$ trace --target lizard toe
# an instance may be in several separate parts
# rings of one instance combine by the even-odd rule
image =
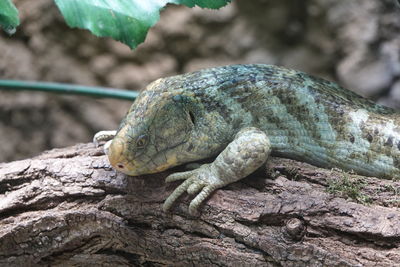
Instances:
[[[204,200],[211,195],[211,194],[215,189],[215,187],[210,185],[206,186],[202,189],[202,190],[191,202],[189,206],[189,213],[192,215],[196,215],[199,207]]]
[[[201,190],[205,185],[203,182],[199,181],[195,181],[191,184],[190,185],[187,190],[187,193],[191,195],[195,194]]]
[[[100,146],[100,142],[104,141],[108,141],[112,139],[113,139],[116,134],[117,131],[113,130],[114,131],[100,131],[95,134],[93,138],[93,142],[96,146],[96,147]]]
[[[189,179],[185,181],[175,189],[171,195],[166,199],[163,205],[163,209],[164,211],[168,211],[176,200],[177,199],[184,193],[192,182],[192,181],[193,180]]]
[[[180,180],[184,180],[188,178],[192,175],[192,171],[187,171],[185,172],[181,172],[172,174],[166,177],[165,182],[171,182]]]

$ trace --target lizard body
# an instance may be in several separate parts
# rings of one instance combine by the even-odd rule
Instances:
[[[158,172],[177,165],[215,156],[216,160],[193,171],[171,174],[166,181],[185,180],[171,195],[164,204],[164,209],[169,209],[174,201],[185,191],[192,194],[200,192],[191,203],[189,209],[192,214],[202,201],[214,190],[245,177],[262,165],[267,159],[269,154],[294,159],[325,168],[338,168],[363,175],[384,178],[400,178],[400,115],[395,110],[378,105],[347,90],[332,82],[310,76],[301,72],[270,65],[233,65],[202,70],[191,73],[160,79],[150,84],[138,97],[123,120],[108,150],[108,156],[111,163],[116,169],[129,175],[139,175]]]

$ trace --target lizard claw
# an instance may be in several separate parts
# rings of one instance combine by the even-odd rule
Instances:
[[[189,194],[195,194],[199,192],[195,198],[190,202],[189,208],[189,212],[191,215],[195,215],[200,204],[216,189],[224,185],[222,184],[219,179],[213,172],[210,164],[206,164],[195,170],[172,174],[166,178],[166,182],[170,182],[180,180],[185,180],[181,185],[176,188],[172,194],[168,197],[164,203],[163,208],[164,211],[168,211],[176,200],[186,191]]]

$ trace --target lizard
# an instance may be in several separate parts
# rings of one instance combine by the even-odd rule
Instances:
[[[139,95],[116,131],[101,131],[94,137],[95,141],[113,139],[106,143],[105,149],[111,164],[116,170],[131,176],[136,176],[160,172],[175,166],[216,156],[212,163],[201,165],[198,169],[170,174],[165,182],[184,180],[165,201],[163,207],[164,211],[169,210],[176,199],[184,193],[197,194],[189,204],[189,213],[195,214],[200,204],[215,190],[246,177],[264,164],[270,155],[293,159],[324,168],[337,168],[362,175],[391,179],[400,179],[400,116],[396,110],[377,104],[332,82],[298,71],[272,65],[250,64],[217,67],[160,79],[149,84]]]

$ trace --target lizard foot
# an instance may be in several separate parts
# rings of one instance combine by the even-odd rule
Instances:
[[[100,142],[104,141],[108,141],[104,144],[104,148],[103,149],[105,154],[107,155],[109,146],[111,145],[111,142],[114,137],[115,136],[117,131],[113,130],[109,131],[100,131],[95,134],[93,138],[93,142],[97,148],[98,147],[100,146]]]
[[[163,207],[164,211],[168,210],[176,199],[182,195],[185,191],[190,194],[194,194],[198,193],[196,197],[192,200],[189,206],[189,214],[195,215],[197,209],[200,205],[211,193],[217,189],[241,179],[253,172],[257,169],[266,161],[271,150],[271,147],[269,139],[264,132],[256,128],[249,127],[243,129],[237,133],[234,139],[218,156],[213,163],[205,164],[194,170],[173,174],[166,178],[166,182],[170,182],[180,180],[185,180],[165,201]]]
[[[104,141],[108,141],[112,139],[113,139],[116,134],[116,132],[115,130],[111,130],[109,131],[100,131],[95,134],[93,138],[93,143],[97,146],[99,146],[100,142]]]
[[[215,190],[225,185],[218,177],[216,173],[213,169],[211,164],[203,164],[200,168],[190,171],[182,172],[169,175],[166,179],[166,182],[171,182],[179,180],[185,180],[181,185],[176,188],[172,194],[168,197],[164,203],[163,208],[164,211],[168,211],[177,198],[178,198],[186,191],[187,193],[192,195],[198,193],[196,197],[192,200],[189,206],[189,212],[191,215],[195,215],[198,208],[203,201]]]

